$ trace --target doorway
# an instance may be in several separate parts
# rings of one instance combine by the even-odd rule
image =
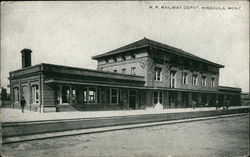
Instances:
[[[173,91],[169,92],[169,100],[170,108],[176,108],[176,107],[177,93],[175,92],[171,92]]]
[[[28,110],[30,106],[30,102],[28,90],[28,86],[27,85],[23,85],[25,86],[22,86],[21,91],[21,98],[24,97],[26,101],[25,109],[27,109]]]
[[[62,103],[69,103],[69,99],[70,91],[69,86],[62,86]]]
[[[135,90],[129,90],[129,108],[134,109],[136,109],[137,93],[137,91]]]

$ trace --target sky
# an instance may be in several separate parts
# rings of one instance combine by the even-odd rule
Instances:
[[[108,2],[102,1],[91,2],[83,1],[77,1],[73,2],[65,1],[46,1],[48,2],[29,1],[25,2],[1,2],[1,86],[6,88],[9,83],[8,78],[10,71],[16,70],[21,68],[21,56],[20,51],[24,48],[30,48],[32,51],[32,65],[43,63],[48,63],[78,67],[96,69],[96,61],[91,59],[92,56],[112,50],[141,39],[145,37],[186,51],[206,59],[226,66],[220,70],[220,79],[219,84],[223,86],[241,87],[243,92],[249,92],[249,1],[191,1],[187,2],[181,1],[146,1],[142,2],[136,1],[112,1]],[[233,10],[227,7],[233,7]]]

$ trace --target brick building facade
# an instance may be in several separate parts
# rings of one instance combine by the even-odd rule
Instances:
[[[32,62],[28,60],[32,51],[25,49],[21,51],[23,56],[27,51],[28,57],[23,57],[23,68],[16,71],[10,72],[11,103],[13,107],[18,106],[21,95],[25,97],[27,101],[27,109],[47,112],[48,111],[91,110],[119,110],[138,109],[155,108],[159,109],[178,108],[186,108],[194,106],[198,107],[222,105],[226,103],[231,105],[240,105],[240,98],[241,88],[236,88],[219,86],[219,69],[225,66],[204,59],[179,49],[149,39],[145,38],[131,44],[103,54],[91,57],[98,61],[97,70],[84,69],[50,64],[41,64],[32,66],[24,64]]]

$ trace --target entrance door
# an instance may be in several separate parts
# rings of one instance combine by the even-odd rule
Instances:
[[[169,100],[170,108],[176,108],[176,99],[177,97],[176,92],[169,92]]]
[[[134,109],[136,109],[136,101],[137,99],[136,94],[136,90],[130,90],[129,93],[129,108]]]
[[[188,107],[188,93],[186,92],[181,93],[183,94],[182,101],[182,107],[184,108]]]
[[[22,92],[21,96],[25,98],[26,102],[25,109],[29,109],[30,106],[29,101],[28,88],[28,87],[29,86],[25,85],[23,86],[22,87],[22,91],[20,92]]]
[[[70,91],[69,86],[62,86],[62,103],[69,103],[69,99]]]

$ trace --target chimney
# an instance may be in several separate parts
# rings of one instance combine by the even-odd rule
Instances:
[[[21,49],[22,59],[22,68],[25,68],[31,66],[31,54],[32,50],[30,49],[26,49],[26,48],[22,50]]]

